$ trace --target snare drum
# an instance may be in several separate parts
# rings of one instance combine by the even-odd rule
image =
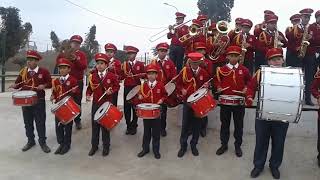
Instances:
[[[209,112],[215,108],[217,104],[215,100],[214,100],[212,96],[206,88],[201,88],[189,96],[187,100],[188,103],[192,108],[195,114],[195,116],[200,118],[206,116]]]
[[[37,103],[38,97],[37,98],[37,93],[34,91],[22,90],[24,91],[19,91],[15,92],[12,94],[13,104],[16,106],[32,106]]]
[[[139,102],[139,100],[137,94],[139,93],[140,89],[140,85],[135,86],[128,94],[127,93],[126,100],[131,102],[133,105],[137,105]]]
[[[98,122],[100,125],[109,130],[113,129],[121,120],[123,116],[123,113],[115,106],[109,102],[106,102],[100,106],[96,112],[94,116],[94,121]]]
[[[139,118],[148,119],[155,119],[159,117],[160,117],[160,105],[156,104],[148,103],[144,103],[137,105],[136,110],[137,115]]]
[[[302,107],[302,103],[304,98],[304,88],[303,73],[301,68],[283,67],[266,67],[262,66],[261,69],[261,75],[258,104],[257,107],[257,111],[258,119],[267,120],[273,120],[294,123],[298,123],[301,116]]]
[[[219,98],[219,103],[223,105],[237,106],[241,106],[245,104],[245,98],[241,96],[231,95],[220,95]]]
[[[176,89],[176,85],[174,83],[170,82],[165,85],[165,89],[168,95],[169,96],[165,99],[164,103],[168,105],[169,108],[175,107],[179,105],[182,101],[179,94],[177,93]]]
[[[72,97],[68,96],[66,96],[52,107],[51,111],[58,119],[62,124],[67,124],[75,119],[80,113],[80,108],[78,104],[74,101]]]

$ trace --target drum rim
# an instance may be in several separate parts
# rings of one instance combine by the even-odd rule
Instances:
[[[208,89],[204,88],[200,88],[202,89],[199,89],[190,95],[187,100],[188,103],[192,103],[198,100],[208,93]],[[192,100],[190,98],[194,96],[194,94],[195,94],[200,91],[200,90],[206,92],[202,94],[204,95],[199,96],[199,97]]]
[[[242,96],[234,95],[219,95],[219,100],[223,98],[225,99],[232,100],[227,98],[230,97],[235,97],[240,99],[233,99],[236,100],[242,100],[246,99]]]
[[[102,104],[97,110],[95,114],[93,119],[94,121],[98,121],[107,113],[111,106],[111,103],[110,102],[106,102]],[[107,105],[105,112],[104,112],[100,115],[102,116],[96,117],[97,113],[99,113],[100,109],[106,104],[107,104],[106,107]]]
[[[66,103],[71,97],[72,96],[67,96],[65,97],[61,100],[55,104],[54,105],[51,110],[53,112],[54,112],[60,107]]]
[[[128,101],[134,98],[138,93],[140,89],[141,85],[138,85],[134,87],[134,88],[130,90],[126,97],[127,102]],[[132,90],[136,89],[137,87],[137,93],[134,95],[129,99],[128,98],[128,94],[129,96],[130,92],[132,92]]]
[[[37,93],[35,91],[29,90],[23,90],[21,91],[17,91],[12,93],[12,97],[15,98],[19,98],[32,97],[37,96]],[[19,93],[23,93],[21,92],[31,92],[33,93],[28,95],[22,96],[18,96],[15,94]]]
[[[159,109],[161,106],[160,105],[152,103],[142,103],[137,105],[137,109],[139,109],[152,110]],[[140,107],[144,105],[149,106],[155,106],[153,107]]]

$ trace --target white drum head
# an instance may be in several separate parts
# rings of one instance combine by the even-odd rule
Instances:
[[[173,93],[176,88],[176,85],[174,83],[170,82],[171,83],[167,83],[165,86],[165,89],[169,97],[172,93]]]
[[[126,99],[126,100],[130,100],[135,96],[137,95],[140,90],[140,85],[138,85],[135,87],[127,94]]]
[[[105,113],[109,110],[110,104],[111,106],[110,102],[106,102],[100,106],[96,112],[94,116],[94,121],[97,121],[98,120],[105,115]]]
[[[71,97],[69,96],[64,97],[62,100],[61,100],[55,104],[53,106],[51,109],[52,112],[54,112],[60,107],[68,101]]]
[[[198,90],[189,96],[187,100],[188,103],[196,101],[203,97],[205,95],[206,95],[208,90],[206,88],[202,88]]]
[[[157,104],[147,103],[141,103],[143,104],[138,104],[137,107],[139,109],[148,109],[146,110],[159,109],[160,107],[161,106]]]
[[[16,98],[22,97],[20,98],[25,97],[30,97],[35,96],[38,94],[34,91],[24,90],[22,91],[18,91],[13,93],[12,96],[13,97],[18,97]]]

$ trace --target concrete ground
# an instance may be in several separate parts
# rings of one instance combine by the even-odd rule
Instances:
[[[243,147],[244,154],[242,158],[237,158],[234,153],[233,140],[232,135],[229,145],[229,149],[227,153],[219,157],[214,153],[219,146],[219,131],[210,129],[206,138],[200,138],[198,147],[200,154],[198,157],[194,157],[189,150],[182,159],[177,158],[177,154],[179,147],[179,143],[180,127],[177,126],[177,109],[170,109],[168,112],[168,136],[161,139],[161,146],[160,151],[162,156],[160,160],[156,160],[151,153],[142,158],[137,158],[137,153],[141,150],[142,136],[142,124],[140,120],[138,133],[134,136],[128,136],[124,134],[126,128],[124,119],[111,133],[111,150],[110,155],[106,157],[102,157],[100,149],[95,156],[91,157],[87,155],[90,148],[91,126],[89,117],[91,104],[87,103],[83,103],[83,129],[79,131],[73,129],[72,147],[69,153],[63,156],[43,153],[38,145],[26,152],[21,151],[22,146],[26,143],[21,108],[12,105],[11,92],[0,93],[0,110],[1,114],[0,121],[0,180],[16,180],[23,179],[42,180],[71,179],[84,180],[91,179],[142,180],[146,179],[169,180],[184,180],[195,179],[208,180],[217,179],[221,180],[246,179],[250,179],[255,141],[255,134],[244,134],[244,140]],[[316,137],[305,137],[289,136],[286,141],[284,157],[283,163],[280,169],[282,179],[297,180],[320,180],[320,169],[316,164]],[[47,142],[54,152],[58,145],[56,141],[53,116],[50,111],[51,103],[47,100]],[[267,163],[265,168],[259,179],[272,179]]]

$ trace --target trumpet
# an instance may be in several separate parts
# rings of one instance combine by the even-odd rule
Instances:
[[[204,29],[204,27],[199,28],[199,27],[195,25],[191,25],[189,28],[189,33],[179,38],[179,41],[182,43],[195,37],[196,35],[197,37],[200,33],[200,30]]]
[[[168,28],[166,28],[157,33],[151,36],[150,36],[149,40],[150,42],[154,42],[158,40],[167,35],[168,31],[167,33]],[[169,32],[173,34],[175,33],[176,29],[180,28],[181,27],[191,21],[191,19],[183,23],[179,24],[170,25],[169,28],[170,29]]]
[[[219,33],[215,38],[214,41],[214,45],[218,45],[218,47],[213,49],[209,54],[209,58],[214,61],[218,59],[223,52],[227,47],[230,41],[230,39],[228,35],[227,35],[230,29],[230,27],[227,21],[220,21],[216,23],[216,28]],[[223,37],[224,39],[225,37],[226,41],[222,40]]]

